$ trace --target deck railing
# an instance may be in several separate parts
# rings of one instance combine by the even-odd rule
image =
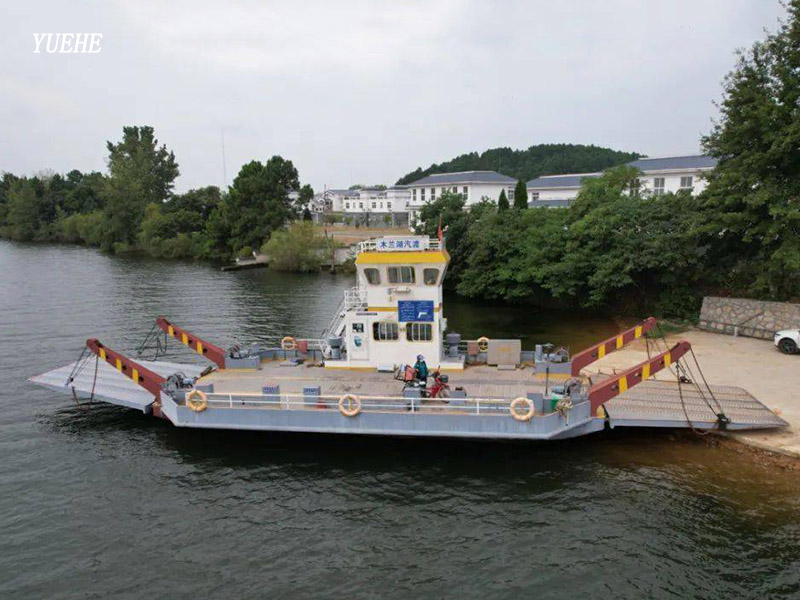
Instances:
[[[370,396],[358,397],[362,413],[380,413],[387,412],[404,413],[467,414],[511,417],[510,406],[512,400],[497,398],[449,398],[447,403],[438,398],[403,397],[393,396]],[[214,392],[206,394],[209,408],[243,408],[285,410],[338,410],[342,395],[307,395],[295,393],[264,394],[252,393],[233,393]],[[534,418],[547,416],[547,414],[535,414]]]

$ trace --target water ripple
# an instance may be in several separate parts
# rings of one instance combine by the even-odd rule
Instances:
[[[238,341],[267,341],[283,334],[315,335],[324,327],[350,277],[284,275],[263,271],[223,274],[205,264],[107,256],[90,249],[0,243],[0,390],[0,598],[382,598],[796,598],[800,595],[800,478],[796,473],[769,471],[739,455],[650,432],[617,433],[568,442],[518,445],[344,438],[181,430],[133,411],[99,404],[86,411],[58,395],[27,385],[24,378],[72,360],[90,334],[125,352],[133,351],[160,313],[225,345]],[[514,327],[539,336],[549,317],[504,311],[493,331],[484,311],[455,302],[450,318],[463,332],[499,333]],[[583,327],[594,336],[604,328],[599,320]],[[196,359],[184,349],[178,349],[180,360]],[[557,326],[547,331],[576,340]]]

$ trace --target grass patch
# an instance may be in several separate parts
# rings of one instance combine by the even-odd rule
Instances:
[[[659,339],[662,335],[667,336],[682,333],[690,329],[693,325],[690,321],[677,319],[659,319],[657,326],[645,334],[648,339]]]

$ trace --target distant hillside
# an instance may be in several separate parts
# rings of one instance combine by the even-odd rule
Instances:
[[[397,180],[398,185],[406,184],[431,174],[475,170],[490,170],[525,181],[547,174],[581,173],[599,171],[637,159],[640,154],[617,151],[592,145],[558,144],[539,144],[524,150],[514,150],[510,148],[499,148],[491,149],[479,154],[475,152],[459,156],[449,161],[432,165],[424,170],[420,167]]]

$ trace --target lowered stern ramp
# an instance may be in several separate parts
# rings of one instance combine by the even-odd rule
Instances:
[[[744,389],[732,386],[710,386],[713,393],[713,398],[705,391],[705,400],[695,386],[684,384],[680,390],[676,382],[650,380],[644,382],[607,402],[604,406],[612,427],[624,426],[711,429],[717,427],[716,402],[730,422],[725,427],[730,430],[777,428],[787,426],[787,422],[773,412]]]

